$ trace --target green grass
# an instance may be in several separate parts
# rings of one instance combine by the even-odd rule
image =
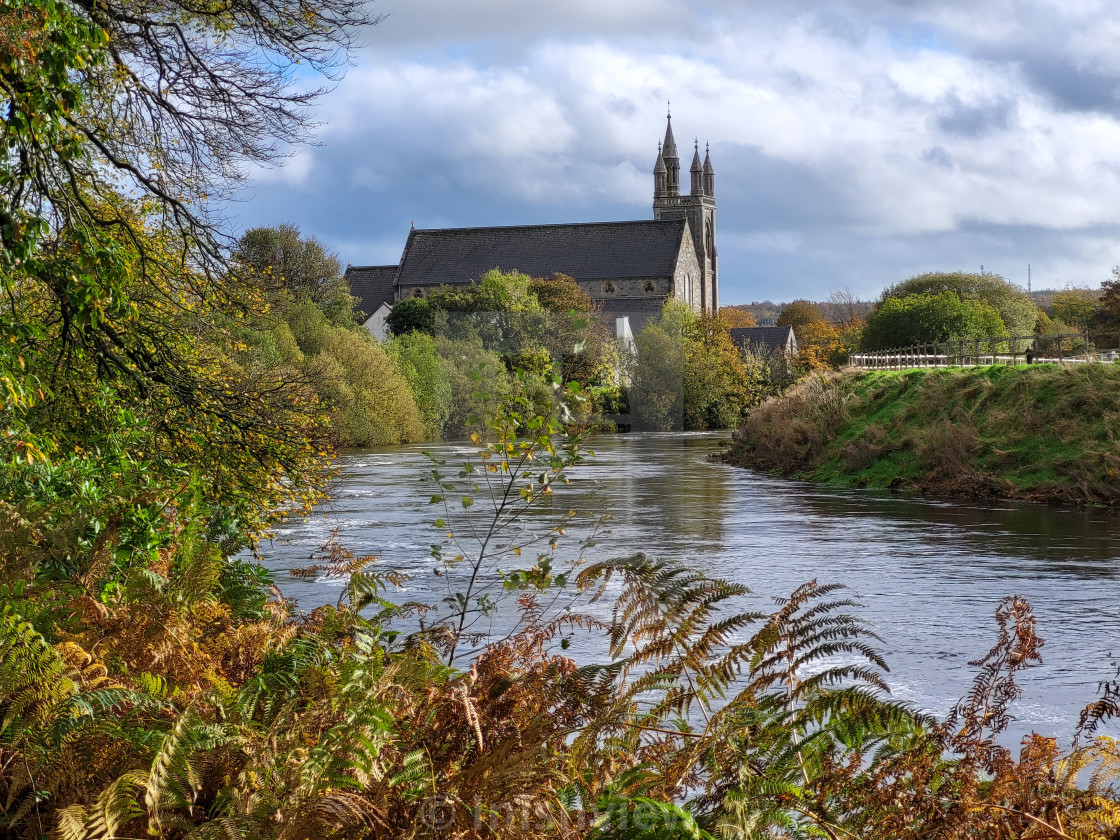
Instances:
[[[893,372],[844,373],[810,377],[777,400],[769,401],[752,413],[726,458],[731,462],[795,477],[849,486],[903,488],[944,495],[1022,498],[1072,503],[1120,503],[1120,365],[1089,364],[1063,367],[1047,365]]]

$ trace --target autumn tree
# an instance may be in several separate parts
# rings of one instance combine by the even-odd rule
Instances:
[[[1107,330],[1120,330],[1120,266],[1113,268],[1111,278],[1103,282],[1101,291],[1100,304],[1096,317],[1099,328]]]
[[[1097,291],[1084,287],[1068,287],[1053,295],[1050,309],[1053,317],[1068,324],[1075,326],[1082,332],[1087,330],[1101,304],[1101,299]]]
[[[719,314],[723,321],[729,329],[740,328],[747,328],[756,326],[757,322],[754,316],[749,310],[735,306],[724,306],[719,308]]]
[[[295,300],[309,299],[335,324],[354,324],[353,308],[355,300],[349,292],[337,255],[330,253],[316,238],[303,236],[298,227],[290,224],[280,224],[273,227],[259,227],[248,230],[239,238],[234,255],[237,264],[251,272],[254,279],[267,290],[274,293],[284,293]]]
[[[820,308],[816,303],[801,298],[784,305],[780,311],[775,326],[792,326],[799,339],[802,328],[811,324],[820,324],[826,320]]]
[[[570,312],[585,314],[596,312],[599,308],[594,301],[572,277],[559,273],[547,278],[532,278],[529,288],[543,309],[553,312],[566,314]]]

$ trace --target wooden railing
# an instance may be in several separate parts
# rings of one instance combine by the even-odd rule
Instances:
[[[864,369],[878,369],[897,370],[917,368],[990,366],[1002,364],[1045,363],[1073,364],[1096,361],[1120,361],[1120,336],[1113,333],[1086,336],[1081,334],[1067,334],[993,337],[951,340],[879,351],[851,354],[848,366]],[[1094,338],[1108,349],[1101,349],[1093,343]]]

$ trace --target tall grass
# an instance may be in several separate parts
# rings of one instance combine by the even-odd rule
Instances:
[[[869,373],[847,372],[813,376],[752,412],[725,458],[730,462],[786,475],[857,486],[887,487],[958,496],[1020,498],[1055,502],[1117,504],[1120,500],[1120,365],[1087,364],[1070,367],[1051,365]]]

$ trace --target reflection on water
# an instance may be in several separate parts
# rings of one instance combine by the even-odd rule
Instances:
[[[1099,680],[1112,676],[1108,653],[1120,647],[1120,525],[1114,513],[1004,504],[963,504],[792,482],[706,461],[718,449],[719,435],[608,435],[593,442],[594,453],[554,502],[558,510],[588,506],[611,516],[610,532],[599,538],[593,559],[638,551],[687,560],[710,573],[749,585],[755,593],[744,608],[767,608],[769,597],[785,595],[810,578],[848,583],[868,604],[864,613],[882,636],[892,669],[891,684],[895,695],[942,715],[967,689],[972,674],[966,663],[986,652],[995,639],[994,610],[1003,595],[1022,594],[1032,602],[1043,638],[1045,664],[1024,676],[1025,699],[1016,706],[1015,738],[1030,730],[1067,737],[1082,705],[1093,697]],[[438,599],[427,548],[434,540],[425,447],[453,465],[469,451],[458,444],[362,451],[345,457],[332,508],[324,516],[286,526],[269,552],[269,565],[279,571],[299,565],[337,527],[345,544],[360,553],[377,553],[387,564],[415,575],[401,599]],[[279,580],[284,591],[307,608],[336,599],[341,583]],[[584,657],[598,656],[602,641],[590,640],[574,649]]]

